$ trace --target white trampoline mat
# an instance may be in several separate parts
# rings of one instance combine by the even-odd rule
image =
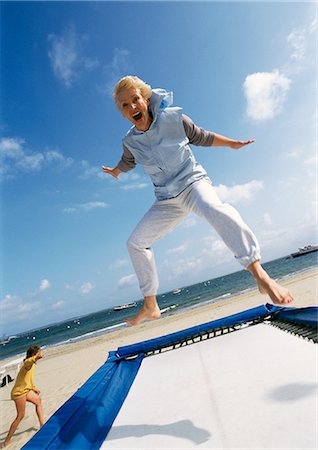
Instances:
[[[103,445],[102,449],[223,449],[317,449],[316,345],[268,325],[261,324],[175,350],[145,358],[125,402],[116,419]]]

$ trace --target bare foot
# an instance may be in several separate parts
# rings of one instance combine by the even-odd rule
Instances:
[[[259,280],[258,283],[259,291],[263,294],[267,294],[271,299],[274,304],[279,305],[285,305],[290,303],[293,301],[293,297],[290,291],[279,284],[270,278],[263,280]]]
[[[129,325],[133,326],[137,325],[146,320],[151,320],[160,318],[161,314],[160,310],[158,306],[151,308],[150,308],[143,306],[143,307],[133,318],[129,319],[125,319],[125,322]]]
[[[293,301],[293,297],[290,291],[280,285],[270,277],[261,265],[259,261],[255,261],[246,268],[251,272],[254,277],[257,283],[259,290],[262,294],[267,294],[275,305],[285,305],[290,303]]]

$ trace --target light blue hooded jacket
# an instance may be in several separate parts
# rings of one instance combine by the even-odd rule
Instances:
[[[170,106],[173,100],[173,94],[162,89],[153,89],[150,101],[150,107],[153,117],[153,121],[149,129],[145,132],[139,131],[134,125],[128,132],[123,141],[123,145],[127,147],[134,157],[136,162],[142,165],[146,173],[151,177],[155,190],[155,195],[158,200],[164,200],[175,197],[179,194],[191,184],[203,178],[208,178],[206,172],[201,165],[197,163],[189,145],[189,141],[185,133],[182,120],[182,108]]]

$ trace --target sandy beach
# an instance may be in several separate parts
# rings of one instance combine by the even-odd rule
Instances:
[[[115,350],[120,346],[126,345],[156,337],[236,313],[268,302],[268,298],[255,290],[246,294],[231,297],[212,305],[206,305],[171,316],[167,316],[155,321],[145,323],[136,327],[125,328],[114,332],[73,343],[49,348],[43,351],[45,357],[37,363],[35,375],[35,384],[41,391],[44,413],[47,420],[106,360],[109,351]],[[288,287],[293,293],[295,300],[291,306],[298,307],[317,306],[317,271],[312,271],[284,280],[281,284]],[[34,435],[38,428],[37,418],[35,414],[33,405],[27,404],[26,416],[21,423],[8,448],[18,450]],[[10,400],[10,392],[14,383],[0,389],[1,413],[0,447],[2,445],[11,423],[15,417],[15,407],[14,402]],[[5,364],[11,358],[1,362]]]

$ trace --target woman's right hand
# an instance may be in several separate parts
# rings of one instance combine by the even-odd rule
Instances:
[[[108,174],[112,176],[117,179],[119,175],[121,172],[117,167],[113,168],[102,166],[102,168],[103,172]]]

